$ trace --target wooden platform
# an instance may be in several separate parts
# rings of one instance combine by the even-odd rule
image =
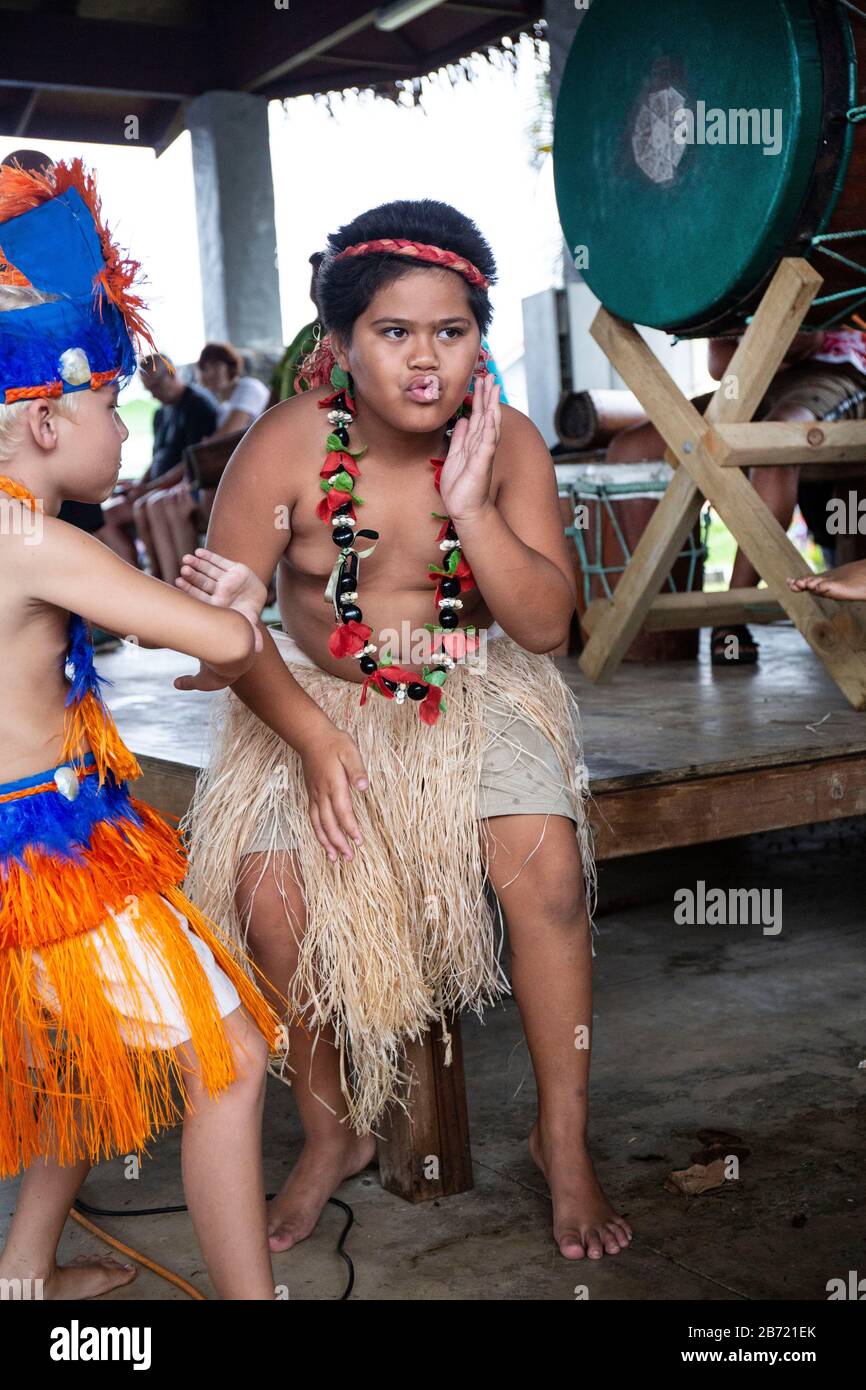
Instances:
[[[557,658],[557,664],[576,695],[582,711],[598,855],[601,859],[866,813],[866,714],[852,709],[823,666],[790,623],[752,628],[761,646],[758,667],[738,669],[712,668],[707,655],[707,635],[703,636],[700,661],[651,665],[622,664],[610,683],[593,684],[581,672],[576,658]],[[197,667],[189,658],[169,651],[151,651],[129,647],[97,657],[99,671],[115,683],[105,692],[126,741],[140,759],[145,775],[135,789],[147,801],[180,817],[188,807],[196,772],[206,756],[208,718],[213,696],[175,691],[172,678]]]

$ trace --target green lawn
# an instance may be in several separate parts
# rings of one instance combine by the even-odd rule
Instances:
[[[152,420],[159,403],[152,397],[134,399],[128,403],[124,403],[122,395],[119,408],[121,417],[130,432],[129,437],[123,446],[120,477],[124,479],[133,476],[137,477],[142,474],[150,462],[152,455]]]

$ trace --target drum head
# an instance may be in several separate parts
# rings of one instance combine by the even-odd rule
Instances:
[[[608,311],[640,324],[679,332],[717,317],[752,292],[786,252],[796,215],[808,191],[821,140],[823,82],[819,39],[809,0],[655,0],[640,6],[633,0],[593,0],[579,26],[565,68],[557,106],[554,143],[555,190],[562,227],[577,269]]]

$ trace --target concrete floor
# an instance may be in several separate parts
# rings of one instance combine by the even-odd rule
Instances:
[[[413,1208],[382,1190],[373,1169],[345,1184],[338,1195],[354,1208],[356,1223],[347,1242],[356,1267],[355,1300],[571,1300],[582,1283],[593,1298],[644,1300],[825,1300],[827,1280],[863,1267],[866,1206],[863,1183],[866,1033],[863,1006],[864,929],[860,870],[866,851],[866,819],[856,819],[602,865],[592,1085],[594,1153],[606,1189],[637,1231],[629,1251],[597,1262],[562,1260],[549,1236],[550,1203],[524,1143],[534,1115],[534,1084],[515,1005],[511,1000],[480,1026],[470,1017],[464,1024],[476,1188],[468,1194]],[[702,879],[708,886],[783,889],[783,929],[778,936],[763,935],[759,926],[674,926],[673,893]],[[158,1144],[135,1184],[124,1180],[119,1162],[92,1172],[83,1195],[92,1205],[128,1209],[181,1202],[178,1131]],[[293,1299],[336,1299],[344,1286],[345,1267],[334,1251],[344,1216],[330,1206],[312,1239],[275,1260],[275,1274]],[[106,1229],[212,1294],[185,1215],[103,1219]],[[702,1127],[734,1131],[751,1151],[738,1180],[698,1197],[674,1195],[663,1185],[670,1170],[688,1167]],[[290,1092],[271,1080],[265,1124],[266,1180],[271,1191],[281,1183],[301,1145]],[[132,1286],[113,1299],[183,1299],[184,1295],[144,1269]],[[104,1247],[70,1222],[60,1258]],[[0,1235],[15,1202],[16,1183],[0,1184]]]

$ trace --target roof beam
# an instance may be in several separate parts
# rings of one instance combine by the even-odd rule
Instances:
[[[180,100],[224,84],[212,46],[211,32],[202,28],[173,29],[128,22],[85,20],[63,14],[54,14],[48,23],[43,13],[3,11],[3,41],[0,47],[0,84],[45,89],[115,93]]]
[[[262,94],[272,99],[286,99],[307,93],[310,89],[311,80],[315,80],[317,91],[323,92],[339,90],[347,86],[371,86],[389,81],[422,77],[444,66],[459,64],[460,58],[454,54],[454,44],[437,50],[416,54],[413,60],[401,63],[399,75],[390,78],[362,57],[358,58],[355,69],[351,74],[344,68],[334,66],[345,63],[345,58],[330,54],[323,54],[320,61],[328,66],[311,77],[309,72],[298,73],[293,79],[276,81]],[[524,13],[515,25],[504,25],[496,19],[463,37],[463,52],[466,57],[473,51],[495,44],[505,34],[529,28],[533,22],[531,14]]]
[[[0,126],[9,136],[17,138],[26,134],[29,126],[31,117],[38,100],[38,93],[32,89],[22,89],[20,96],[17,101],[9,102],[0,107]]]
[[[214,26],[222,46],[222,56],[231,87],[253,93],[269,89],[309,61],[365,31],[385,40],[385,35],[372,29],[377,6],[370,6],[370,0],[341,0],[339,7],[308,6],[301,10],[280,10],[267,6],[254,10],[240,6],[229,8],[226,13],[218,6],[219,22]],[[411,65],[418,61],[418,51],[401,30],[386,35],[396,62]],[[323,11],[339,17],[323,26]]]

